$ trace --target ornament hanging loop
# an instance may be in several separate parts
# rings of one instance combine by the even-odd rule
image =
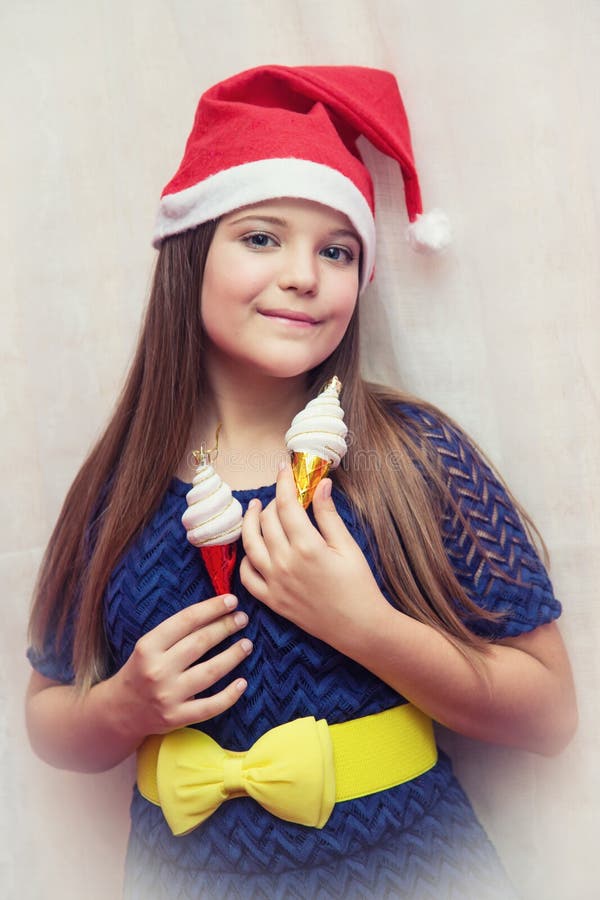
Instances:
[[[205,466],[213,463],[217,459],[219,450],[219,439],[222,423],[219,423],[215,433],[215,446],[207,450],[205,442],[202,442],[199,450],[193,450],[192,454],[195,460],[196,466]]]

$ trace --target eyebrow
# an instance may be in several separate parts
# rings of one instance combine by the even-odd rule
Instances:
[[[282,226],[286,226],[287,225],[286,221],[276,217],[255,214],[248,214],[232,221],[227,224],[233,226],[246,221],[259,221]]]
[[[232,227],[247,221],[260,222],[275,225],[282,227],[287,227],[288,223],[286,220],[276,217],[258,214],[248,214],[232,221],[227,224]],[[359,236],[354,230],[341,228],[329,231],[328,235],[333,238],[351,238],[361,244]]]

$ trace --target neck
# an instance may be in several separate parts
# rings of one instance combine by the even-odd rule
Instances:
[[[275,378],[254,371],[241,373],[228,367],[212,365],[208,369],[208,393],[210,400],[205,407],[197,412],[192,427],[187,455],[188,465],[192,449],[197,449],[203,442],[209,450],[215,446],[216,432],[219,425],[219,451],[215,466],[233,487],[251,487],[274,480],[278,461],[285,453],[285,434],[294,415],[302,409],[306,401],[306,375],[290,378]]]
[[[294,379],[258,379],[251,383],[246,380],[242,383],[212,385],[212,401],[201,420],[202,426],[207,426],[209,433],[220,424],[222,437],[231,443],[236,439],[245,441],[274,433],[280,434],[282,439],[294,415],[305,405],[305,393],[304,378],[299,382]]]

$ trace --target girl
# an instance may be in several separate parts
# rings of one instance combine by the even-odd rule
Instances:
[[[360,134],[400,163],[413,244],[437,247],[445,242],[441,215],[423,215],[408,126],[396,82],[390,74],[369,69],[267,66],[236,75],[203,94],[179,170],[163,192],[154,239],[159,251],[151,297],[135,359],[114,416],[71,487],[42,564],[31,621],[31,682],[27,699],[28,728],[35,751],[53,765],[85,771],[104,771],[139,750],[125,888],[129,898],[270,897],[513,897],[503,870],[444,754],[435,749],[431,720],[471,737],[547,754],[559,752],[574,732],[576,713],[569,663],[555,623],[561,609],[528,535],[528,520],[458,426],[432,406],[361,380],[358,357],[359,294],[372,277],[375,245],[372,183],[354,143]],[[193,470],[192,449],[218,444],[213,464],[244,508],[241,563],[235,569],[231,594],[215,596],[200,556],[186,541],[181,519]],[[350,443],[343,465],[317,487],[310,516],[300,507],[282,439],[293,416],[334,373],[341,379]]]

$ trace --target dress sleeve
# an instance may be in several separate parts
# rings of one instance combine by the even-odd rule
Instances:
[[[465,435],[447,421],[426,413],[421,415],[421,433],[439,459],[447,486],[460,511],[460,515],[448,504],[442,523],[444,546],[459,582],[473,602],[486,610],[503,614],[497,621],[466,619],[470,628],[480,636],[497,640],[518,635],[557,618],[561,612],[561,605],[555,597],[550,579],[505,488]]]
[[[48,627],[43,647],[39,650],[31,646],[27,649],[26,654],[33,668],[46,677],[69,685],[75,681],[75,674],[73,664],[73,655],[75,623],[81,597],[81,584],[77,589],[77,595],[71,605],[62,637],[59,643],[56,642],[56,627]],[[85,531],[84,540],[84,548],[85,558],[89,564],[96,544],[99,520],[101,512],[104,508],[111,484],[110,478],[101,491],[95,506],[91,520]]]
[[[30,645],[26,654],[33,668],[47,678],[66,684],[72,684],[75,679],[72,661],[73,655],[73,639],[74,629],[73,616],[69,616],[60,644],[56,646],[54,629],[50,628],[43,646],[40,651]]]

